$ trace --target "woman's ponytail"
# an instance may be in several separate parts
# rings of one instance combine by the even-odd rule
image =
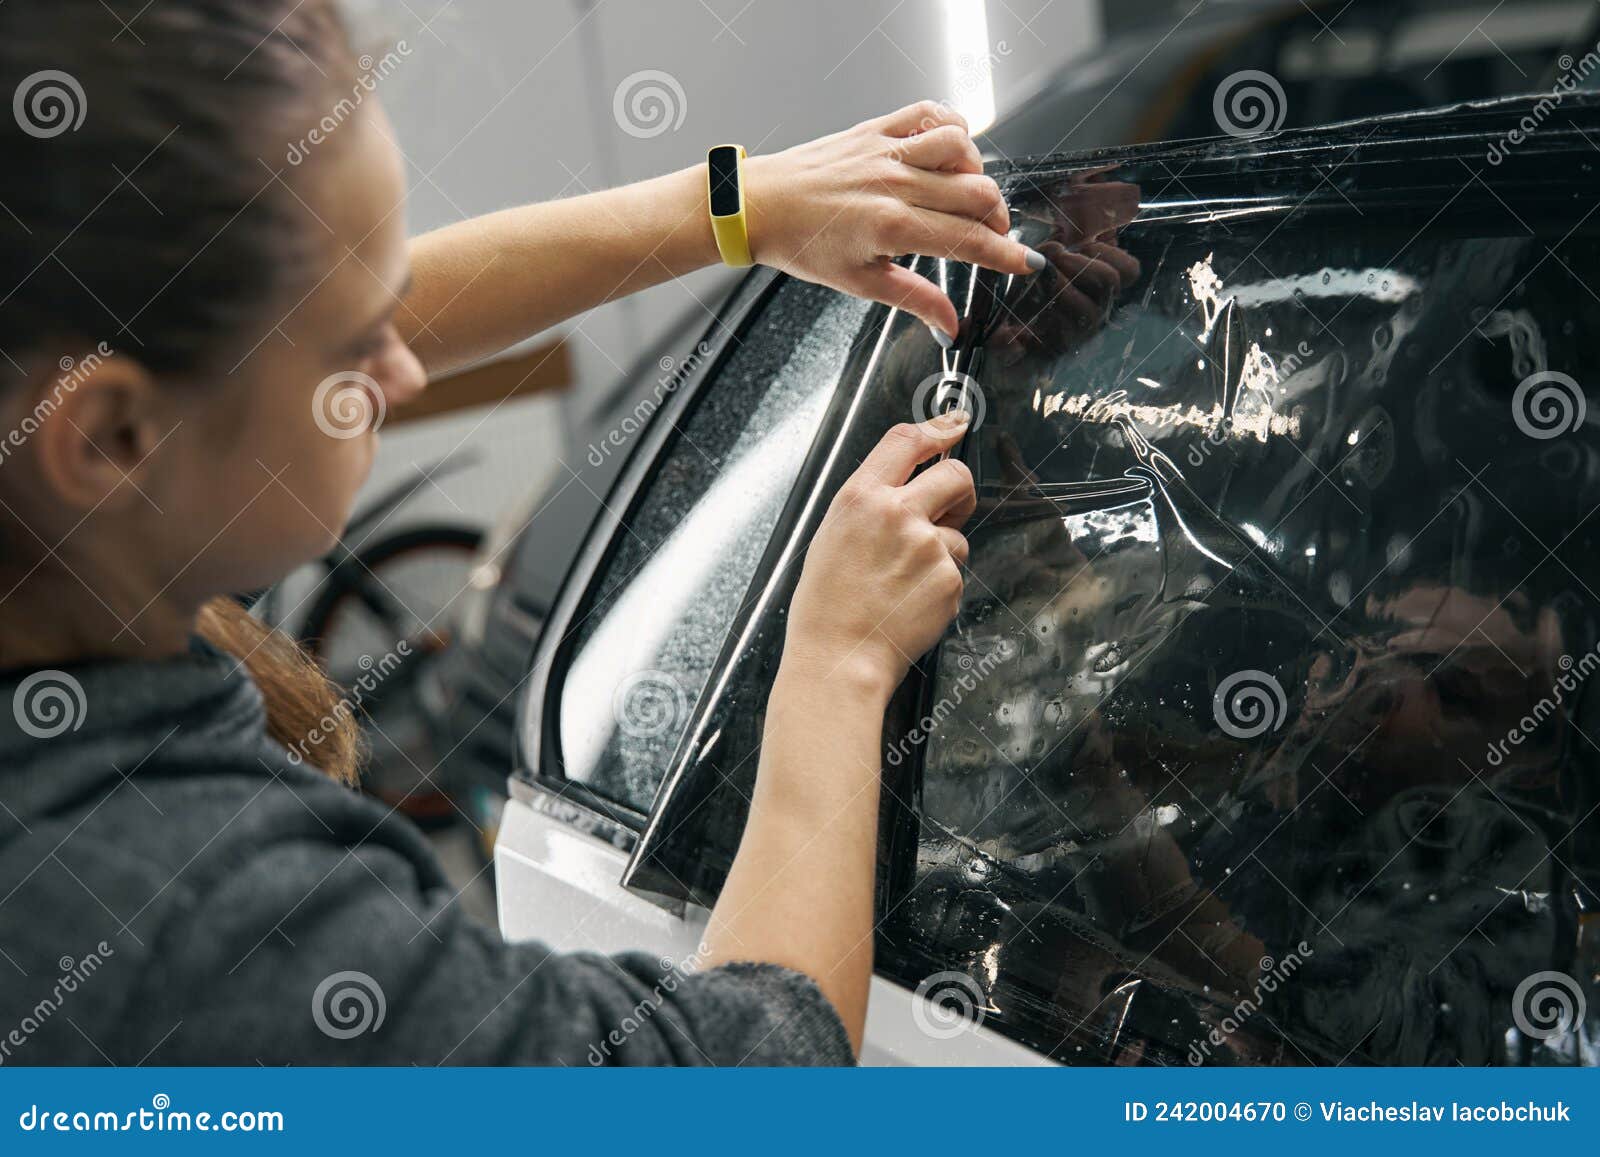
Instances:
[[[351,787],[358,781],[364,750],[363,736],[352,707],[336,686],[292,638],[258,620],[233,598],[217,597],[203,607],[196,627],[202,639],[239,660],[247,669],[266,703],[268,733],[296,756]]]

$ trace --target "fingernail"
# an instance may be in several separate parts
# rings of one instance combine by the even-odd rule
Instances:
[[[966,425],[971,421],[970,416],[965,410],[957,409],[941,414],[933,420],[935,424],[947,429],[955,429]]]
[[[1025,261],[1030,271],[1035,272],[1043,270],[1047,264],[1046,256],[1034,249],[1025,246]]]
[[[928,328],[930,333],[937,344],[944,350],[949,350],[953,345],[953,340],[950,336],[940,329],[930,325]]]

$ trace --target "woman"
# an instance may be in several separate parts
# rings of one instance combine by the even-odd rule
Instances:
[[[330,437],[319,427],[318,384],[365,374],[388,407],[415,397],[426,380],[605,301],[716,261],[700,166],[631,187],[498,213],[405,242],[402,165],[382,111],[369,99],[289,169],[275,161],[351,92],[356,64],[329,0],[60,0],[0,8],[0,80],[18,95],[1,139],[0,426],[0,664],[12,713],[0,713],[0,973],[0,1062],[848,1063],[860,1045],[872,960],[872,888],[882,709],[912,659],[935,643],[957,607],[973,486],[959,462],[912,471],[960,439],[963,420],[891,430],[839,495],[812,545],[791,610],[749,825],[693,977],[662,976],[653,957],[558,956],[536,945],[510,945],[461,919],[439,867],[414,829],[352,790],[356,737],[314,731],[337,696],[293,648],[220,596],[269,584],[335,542],[374,454],[375,436]],[[1024,274],[1043,259],[1006,237],[1007,213],[958,116],[923,104],[746,165],[755,259],[811,280],[903,307],[946,334],[957,326],[950,301],[888,258],[916,250]],[[47,71],[82,88],[85,117],[75,128],[25,94]]]

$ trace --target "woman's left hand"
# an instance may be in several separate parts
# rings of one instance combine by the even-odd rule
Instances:
[[[843,131],[775,154],[749,157],[744,168],[750,243],[754,260],[801,278],[909,311],[936,330],[955,336],[959,324],[955,306],[936,284],[892,261],[904,254],[928,255],[978,264],[1003,273],[1026,274],[1043,266],[1044,258],[1008,236],[1009,214],[996,183],[986,175],[964,118],[946,106],[927,100]]]

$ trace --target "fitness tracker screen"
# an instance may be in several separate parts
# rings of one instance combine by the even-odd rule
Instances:
[[[720,217],[737,215],[740,211],[738,153],[736,146],[720,146],[711,150],[708,155],[710,200],[710,211],[712,215]]]

